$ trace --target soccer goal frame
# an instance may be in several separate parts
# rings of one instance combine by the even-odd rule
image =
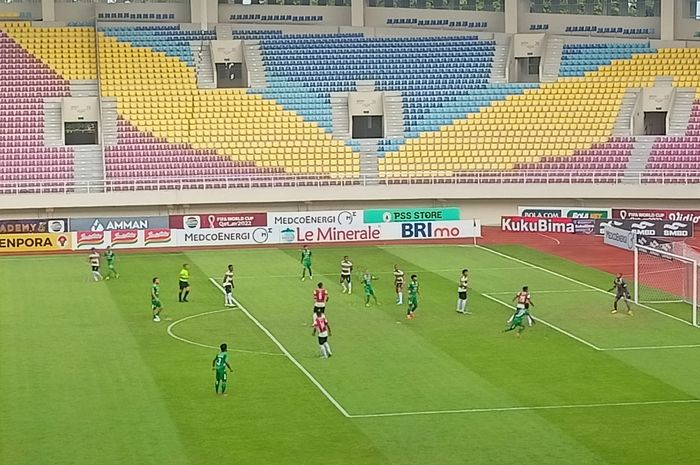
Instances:
[[[636,244],[634,248],[634,300],[635,304],[683,302],[691,304],[692,320],[692,325],[698,327],[698,261],[694,259],[642,245]],[[659,264],[676,264],[679,268],[673,270],[673,266],[669,266],[666,273],[663,268],[653,272],[668,276],[675,272],[681,272],[680,292],[671,290],[645,283],[640,270],[640,257],[654,257],[659,260]],[[650,300],[640,299],[640,290],[642,286],[659,291],[663,295],[675,295],[678,299],[670,299]]]

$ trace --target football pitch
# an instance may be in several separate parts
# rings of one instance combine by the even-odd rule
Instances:
[[[9,465],[214,464],[353,464],[689,464],[700,430],[700,329],[690,326],[690,306],[682,304],[633,305],[634,315],[612,314],[611,275],[516,245],[498,247],[414,245],[359,247],[312,247],[315,279],[302,282],[299,250],[292,248],[129,254],[116,251],[120,279],[92,283],[85,255],[0,258],[0,463]],[[332,359],[320,359],[311,327],[312,289],[321,280],[331,294],[326,313],[332,326]],[[395,305],[391,269],[396,264],[420,280],[420,304],[414,320],[405,320],[406,306]],[[537,322],[519,337],[502,331],[513,310],[512,298],[523,285],[530,286]],[[228,398],[215,395],[211,364],[221,342],[228,343],[231,366]],[[168,320],[155,323],[150,318],[150,282],[155,275],[161,278],[161,297]],[[236,270],[234,295],[239,308],[225,309],[219,283],[229,262]],[[469,316],[455,313],[459,274],[464,267],[470,270]],[[352,296],[340,293],[338,261],[347,254],[355,265]],[[184,262],[190,264],[192,290],[189,303],[177,303],[177,273]],[[365,306],[359,274],[366,268],[378,278],[374,285],[380,305]]]

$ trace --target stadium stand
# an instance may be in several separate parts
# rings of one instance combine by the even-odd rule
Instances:
[[[663,176],[658,176],[658,173],[668,173],[673,175],[673,182],[700,182],[697,175],[700,171],[700,100],[696,100],[693,106],[687,131],[684,136],[674,136],[661,138],[654,144],[646,167],[647,175],[642,181],[646,183],[666,181]],[[652,173],[656,176],[648,176]],[[683,180],[683,174],[687,178]]]
[[[629,59],[635,54],[656,52],[647,43],[643,44],[625,43],[605,43],[601,44],[568,44],[564,45],[560,68],[560,76],[564,77],[571,76],[582,76],[588,71],[594,71],[602,66],[609,65],[613,60],[620,59]]]
[[[503,172],[502,181],[526,179],[569,182],[619,182],[629,160],[634,138],[611,137],[612,127],[626,88],[652,86],[657,76],[673,76],[673,86],[699,87],[700,53],[698,49],[653,49],[648,42],[592,44],[565,44],[557,83],[491,84],[490,79],[495,43],[475,36],[367,37],[360,33],[285,34],[280,30],[234,30],[232,37],[260,41],[269,87],[262,89],[198,89],[191,43],[216,38],[215,30],[199,31],[171,24],[99,28],[99,35],[90,27],[38,28],[26,23],[2,24],[2,63],[5,74],[30,74],[33,78],[8,81],[27,91],[1,93],[8,105],[1,114],[5,124],[0,145],[9,170],[3,171],[3,186],[22,180],[68,181],[72,176],[71,149],[43,146],[43,98],[69,96],[69,80],[96,79],[99,61],[101,95],[118,99],[117,145],[105,148],[105,170],[111,180],[162,176],[165,180],[192,179],[195,186],[201,179],[271,179],[282,174],[307,175],[317,178],[354,179],[359,175],[359,141],[341,141],[332,136],[330,93],[354,90],[358,80],[373,80],[377,90],[398,91],[403,95],[404,138],[377,140],[380,177],[386,180],[423,176],[442,178],[458,176],[466,183],[486,172]],[[700,141],[700,111],[696,102],[687,135],[658,139],[647,165],[647,182],[652,182],[652,173],[699,171],[697,152]],[[18,128],[28,150],[14,151]],[[31,170],[14,170],[13,166],[32,166]]]
[[[63,29],[59,36],[40,29],[34,37],[26,23],[0,25],[0,71],[3,76],[3,84],[0,90],[0,164],[2,168],[0,175],[0,192],[6,193],[27,192],[48,192],[65,190],[73,177],[73,150],[68,147],[47,147],[44,143],[44,99],[70,96],[69,81],[53,70],[61,69],[65,76],[77,79],[95,77],[94,54],[92,59],[84,52],[91,44],[84,30]],[[44,61],[36,58],[35,53],[40,53]],[[15,38],[23,39],[21,46]]]
[[[183,33],[178,30],[153,27],[141,30],[137,36],[131,36],[128,31],[104,29],[100,37],[100,65],[103,96],[117,97],[119,114],[147,137],[154,136],[160,143],[169,142],[172,156],[177,156],[184,149],[205,151],[196,153],[210,155],[214,152],[231,164],[232,171],[237,173],[238,162],[251,162],[271,173],[282,170],[286,173],[353,178],[359,170],[357,156],[339,140],[334,139],[316,123],[304,121],[298,114],[286,110],[274,101],[241,89],[197,89],[195,71],[192,66],[191,55],[182,50]],[[144,144],[120,132],[119,145],[131,145],[131,156],[138,156]],[[231,172],[217,164],[201,168],[200,173],[224,175]],[[164,157],[160,169],[177,176],[168,158]],[[117,131],[126,131],[128,126],[121,124]],[[108,150],[110,157],[119,150]],[[120,169],[113,172],[123,174],[124,170]]]

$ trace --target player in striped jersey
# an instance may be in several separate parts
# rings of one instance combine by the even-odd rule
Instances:
[[[225,301],[225,307],[234,307],[235,305],[233,298],[232,292],[234,287],[233,276],[234,278],[234,270],[233,265],[228,265],[227,269],[225,272],[222,283],[224,289]]]
[[[458,296],[457,307],[456,312],[463,314],[467,314],[471,313],[467,310],[468,288],[468,284],[469,280],[468,273],[468,269],[463,269],[460,278],[458,286]]]
[[[351,294],[352,290],[352,279],[351,281],[353,265],[348,256],[344,256],[340,263],[340,281],[342,288],[342,293],[346,293]]]
[[[89,265],[90,263],[93,279],[95,281],[99,281],[103,279],[100,273],[100,255],[98,251],[93,247],[89,256]]]
[[[403,305],[403,290],[405,279],[405,273],[401,270],[399,268],[395,263],[393,272],[396,296],[396,305]]]
[[[323,288],[323,283],[319,282],[317,285],[317,289],[314,290],[313,294],[314,304],[314,308],[313,310],[315,314],[321,313],[325,314],[326,303],[327,303],[329,298],[327,290]]]
[[[318,339],[321,357],[325,358],[329,358],[332,354],[330,346],[328,342],[328,338],[331,334],[331,329],[328,321],[325,316],[325,314],[321,312],[317,312],[314,319],[312,335],[318,335]]]

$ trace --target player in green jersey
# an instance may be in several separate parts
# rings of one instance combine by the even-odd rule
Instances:
[[[115,255],[112,249],[108,246],[105,251],[104,255],[106,259],[108,267],[108,273],[105,279],[108,280],[113,277],[115,278],[119,278],[119,275],[115,268],[114,261],[115,263]]]
[[[215,391],[217,395],[219,392],[219,387],[221,387],[221,394],[226,396],[227,380],[227,376],[226,367],[232,373],[232,369],[228,362],[227,344],[224,343],[220,345],[220,351],[212,361],[212,368],[215,372]]]
[[[157,322],[161,321],[160,316],[162,309],[162,304],[159,297],[160,291],[160,282],[158,277],[154,277],[152,281],[151,296],[151,304],[153,317],[153,321]]]
[[[190,284],[189,282],[190,278],[190,274],[187,263],[183,264],[179,274],[179,302],[188,302],[187,298],[190,292]]]
[[[511,321],[509,327],[504,330],[504,332],[512,331],[517,329],[516,336],[520,337],[523,330],[524,332],[525,326],[523,323],[523,319],[528,315],[527,309],[523,307],[524,308],[518,308]]]
[[[306,271],[308,270],[310,280],[313,279],[313,273],[311,267],[311,261],[312,253],[308,246],[304,245],[301,252],[301,263],[303,268],[302,272],[302,276],[301,280],[304,281],[306,278]]]
[[[370,298],[374,298],[375,305],[379,305],[373,288],[372,281],[377,278],[371,274],[366,268],[363,274],[362,281],[364,289],[365,297],[365,306],[368,307],[370,306]]]
[[[413,319],[415,311],[417,310],[418,306],[419,283],[418,282],[417,275],[413,274],[410,279],[411,279],[408,288],[408,300],[407,319]]]

